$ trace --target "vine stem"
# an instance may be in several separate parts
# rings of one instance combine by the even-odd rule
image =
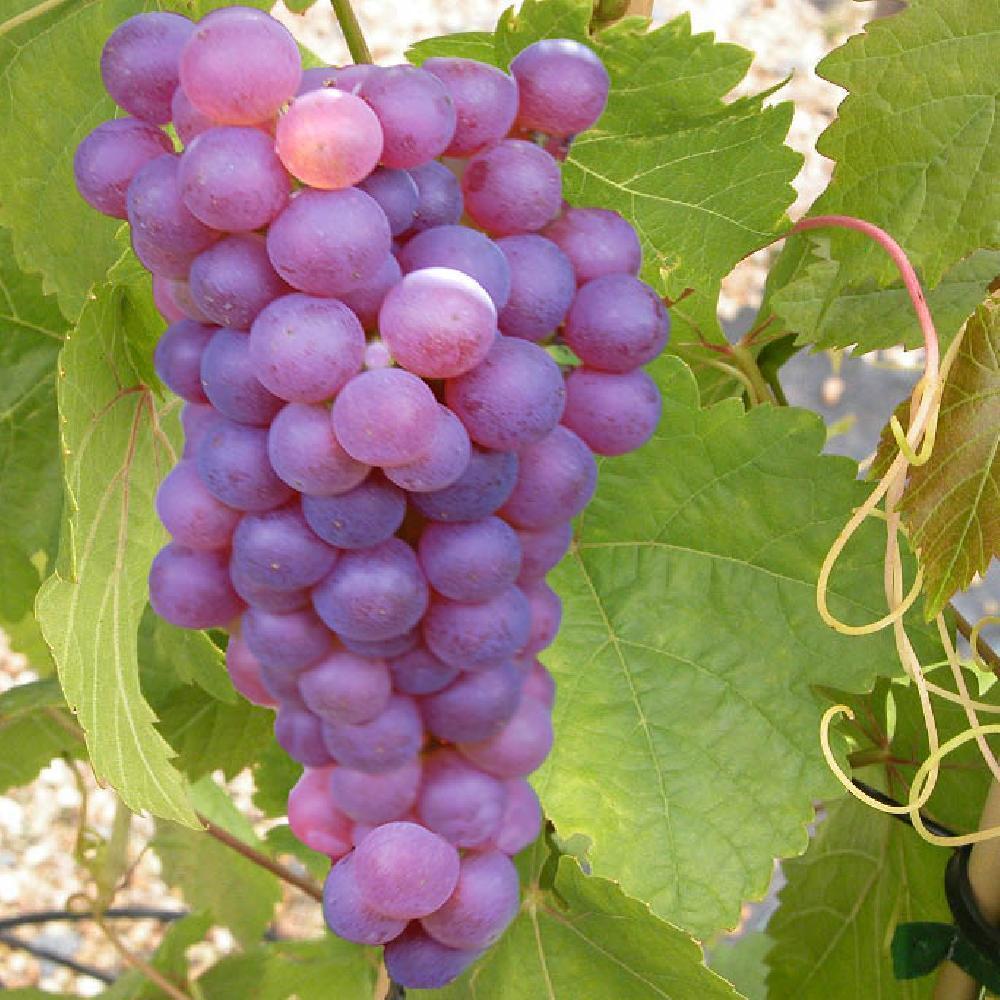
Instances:
[[[101,914],[94,912],[94,919],[97,924],[108,940],[124,961],[139,972],[158,987],[173,1000],[193,1000],[189,994],[175,985],[153,966],[129,950],[110,926],[106,923]]]
[[[198,818],[205,825],[205,832],[255,864],[269,871],[280,879],[304,892],[316,901],[323,901],[323,890],[310,879],[296,874],[285,866],[245,843],[214,823],[202,814],[198,814]]]
[[[976,627],[951,603],[950,609],[955,618],[957,630],[972,646],[976,634],[975,648],[972,653],[978,655],[994,672],[1000,675],[1000,654],[978,636]]]
[[[373,59],[350,0],[331,0],[333,9],[342,31],[350,53],[355,63],[373,63]]]
[[[0,23],[0,37],[11,32],[22,25],[42,16],[46,13],[63,5],[70,0],[44,0],[32,7]]]

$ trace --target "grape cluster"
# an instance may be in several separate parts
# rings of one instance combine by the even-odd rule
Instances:
[[[553,679],[537,658],[560,627],[561,601],[544,580],[571,544],[571,520],[590,500],[598,473],[594,457],[634,450],[651,435],[661,410],[657,387],[642,369],[666,344],[670,320],[657,294],[639,279],[640,245],[631,225],[614,212],[564,204],[559,163],[573,135],[595,123],[608,99],[608,73],[589,48],[565,39],[538,42],[517,55],[508,72],[464,58],[430,58],[423,67],[359,65],[302,70],[297,46],[279,22],[256,10],[231,6],[194,23],[171,13],[144,13],[121,24],[105,45],[100,65],[107,90],[129,115],[98,126],[76,150],[75,173],[81,196],[103,213],[129,221],[134,252],[153,275],[155,301],[169,324],[155,351],[156,370],[184,401],[185,453],[158,490],[157,511],[173,539],[152,562],[149,597],[156,612],[179,627],[229,629],[227,664],[234,686],[256,704],[276,707],[275,738],[306,771],[288,799],[289,824],[302,842],[332,858],[323,911],[333,932],[351,941],[384,946],[389,974],[406,987],[437,987],[451,980],[500,936],[519,908],[518,877],[510,858],[540,834],[541,807],[526,777],[542,763],[552,744]],[[547,348],[556,338],[580,360],[563,370]]]

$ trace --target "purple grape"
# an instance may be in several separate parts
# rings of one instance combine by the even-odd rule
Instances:
[[[338,634],[348,639],[364,641],[388,639],[406,632],[415,626],[426,610],[428,601],[427,585],[412,549],[399,538],[392,538],[368,549],[344,552],[332,572],[313,590],[313,603],[320,617]]]
[[[610,80],[606,69],[598,56],[583,44],[569,39],[545,39],[534,43],[520,52],[510,64],[510,71],[518,84],[519,102],[517,121],[519,127],[558,136],[572,136],[593,126],[602,114],[608,99]]]
[[[459,674],[459,668],[444,663],[423,646],[419,645],[389,659],[389,665],[395,689],[401,693],[413,695],[426,695],[439,691],[448,686]]]
[[[271,266],[263,239],[254,234],[236,234],[223,239],[197,257],[191,266],[189,279],[192,295],[199,308],[211,321],[223,326],[247,331],[258,315],[271,301],[289,292],[288,288]]]
[[[340,767],[333,770],[330,780],[333,801],[339,809],[358,823],[376,825],[397,820],[408,814],[416,801],[421,780],[422,768],[420,758],[415,756],[396,769],[377,774]]]
[[[223,124],[249,125],[274,117],[281,107],[297,92],[302,72],[298,49],[293,38],[280,23],[265,13],[248,7],[235,6],[216,10],[203,19],[181,53],[179,69],[180,82],[192,103],[203,113]]]
[[[337,396],[332,409],[333,428],[339,442],[352,457],[369,465],[390,466],[408,464],[428,451],[429,439],[437,425],[439,405],[432,392],[419,377],[399,369],[383,369],[363,372],[350,380]]]
[[[219,233],[205,225],[188,210],[181,197],[179,182],[179,156],[168,154],[151,160],[138,170],[128,188],[127,199],[127,212],[134,239],[166,252],[181,254],[197,254],[209,248],[218,237]]]
[[[394,694],[383,711],[372,720],[358,724],[326,724],[323,731],[328,751],[341,766],[369,773],[383,773],[400,767],[419,753],[424,740],[424,733],[420,713],[413,699],[406,696]]]
[[[189,284],[186,279],[182,280],[174,279],[165,279],[169,284],[174,300],[183,311],[187,317],[199,323],[205,324],[209,323],[208,317],[203,314],[192,297]]]
[[[515,529],[521,547],[522,561],[518,584],[533,582],[542,578],[562,560],[572,541],[572,525],[568,521],[555,524],[550,527],[538,529]]]
[[[160,129],[134,118],[122,118],[107,121],[98,126],[81,141],[74,154],[73,168],[77,189],[86,202],[101,213],[120,219],[127,219],[127,190],[134,177],[147,163],[173,151],[169,137]]]
[[[477,602],[497,596],[515,582],[520,571],[521,559],[520,545],[515,531],[503,521],[493,516],[477,521],[454,523],[430,522],[423,528],[418,547],[418,555],[423,569],[432,588],[444,596],[456,601]]]
[[[271,690],[268,671],[299,672],[315,664],[331,652],[334,637],[310,608],[284,613],[274,613],[250,607],[243,616],[241,633],[249,648],[263,667],[265,683]]]
[[[181,410],[181,419],[184,435],[184,447],[182,457],[194,459],[201,441],[208,431],[218,416],[214,408],[207,404],[185,403]]]
[[[443,661],[465,670],[477,670],[498,666],[524,646],[530,632],[530,611],[527,599],[518,588],[512,586],[490,600],[475,604],[461,603],[442,598],[434,598],[423,621],[423,635],[428,648]]]
[[[277,742],[287,754],[299,763],[309,767],[323,767],[332,763],[322,738],[322,724],[319,719],[304,709],[284,702],[278,709],[274,725],[275,738]]]
[[[406,921],[385,916],[375,911],[363,900],[356,877],[356,860],[352,853],[337,862],[329,872],[324,886],[323,905],[324,919],[332,932],[343,939],[359,944],[373,945],[384,944],[399,936],[406,926]]]
[[[440,749],[425,757],[423,779],[417,805],[417,811],[421,821],[430,829],[458,847],[482,847],[498,832],[505,807],[506,794],[503,783],[474,766],[453,750]]]
[[[499,828],[493,838],[493,842],[498,849],[511,856],[516,854],[535,841],[541,832],[542,822],[541,808],[537,795],[529,783],[524,778],[514,778],[503,781],[506,792],[506,801]]]
[[[553,677],[540,661],[534,660],[530,669],[522,682],[522,696],[534,698],[551,710],[555,702],[556,686]]]
[[[659,391],[653,379],[641,368],[624,374],[612,374],[578,367],[566,379],[567,405],[562,422],[580,437],[593,452],[611,457],[636,450],[651,437],[659,421],[662,403]]]
[[[290,191],[290,181],[275,153],[271,138],[257,128],[231,127],[210,128],[192,140],[181,158],[179,181],[183,200],[188,209],[205,224],[216,229],[234,232],[251,231],[269,224],[287,204]]]
[[[142,265],[154,276],[169,279],[186,279],[197,254],[165,248],[146,234],[134,230],[130,232],[131,245],[136,256]]]
[[[333,568],[338,554],[312,532],[297,502],[284,507],[261,513],[244,515],[234,533],[232,552],[233,563],[245,578],[256,584],[283,591],[294,591],[313,586]]]
[[[416,184],[418,191],[418,201],[410,233],[418,233],[433,228],[458,224],[463,211],[463,201],[459,182],[456,176],[444,165],[436,161],[431,161],[409,170],[410,175]]]
[[[448,985],[480,957],[481,951],[459,950],[442,945],[424,932],[418,924],[413,924],[385,945],[384,959],[388,973],[393,980],[408,989],[435,989]]]
[[[195,550],[176,543],[170,543],[161,550],[153,560],[149,575],[150,602],[155,612],[170,623],[180,627],[200,629],[226,626],[239,614],[243,606],[230,583],[225,553],[214,550]]]
[[[150,12],[131,17],[116,28],[103,47],[100,63],[103,83],[114,101],[135,117],[157,125],[165,124],[171,117],[171,99],[178,84],[178,66],[182,49],[195,30],[195,25],[187,18],[172,13]]]
[[[313,91],[336,86],[338,68],[331,66],[304,68],[302,74],[296,98]]]
[[[510,273],[506,259],[497,244],[480,232],[460,225],[442,225],[420,232],[409,240],[398,254],[398,259],[404,273],[429,268],[448,268],[462,272],[475,280],[489,295],[498,311],[504,307],[510,295]]]
[[[383,136],[379,121],[372,109],[358,97],[337,89],[324,88],[312,90],[295,98],[290,107],[278,120],[274,146],[281,161],[291,174],[309,187],[329,190],[349,188],[369,175],[378,162],[383,150]]]
[[[403,521],[406,509],[406,498],[401,490],[376,473],[349,491],[333,496],[303,497],[302,508],[306,520],[314,532],[331,545],[344,549],[365,549],[393,536]]]
[[[518,456],[511,452],[494,452],[473,447],[465,470],[452,485],[436,491],[416,493],[410,498],[414,506],[427,518],[440,521],[473,521],[489,516],[502,506],[511,494],[518,477]]]
[[[486,356],[496,337],[496,310],[484,289],[468,275],[450,268],[432,267],[410,272],[387,293],[379,314],[379,331],[397,362],[411,372],[429,378],[450,378],[469,371]]]
[[[568,257],[550,240],[534,234],[505,237],[497,242],[509,264],[511,279],[511,290],[509,299],[499,316],[500,331],[507,336],[537,342],[548,339],[562,323],[576,293],[576,282],[573,267]]]
[[[260,512],[274,508],[288,501],[293,495],[293,490],[275,474],[267,455],[267,430],[236,423],[217,416],[205,430],[196,453],[196,461],[199,474],[209,491],[223,503],[238,510]]]
[[[363,285],[379,272],[392,245],[388,221],[376,201],[359,189],[349,188],[335,191],[305,190],[299,192],[272,224],[267,235],[268,252],[276,270],[293,287],[314,295],[335,296]]]
[[[352,825],[350,819],[336,808],[330,790],[330,776],[334,768],[307,768],[288,794],[288,818],[290,827],[297,838],[307,846],[336,860],[352,851],[351,837]]]
[[[208,399],[201,384],[201,363],[203,352],[218,328],[201,324],[189,319],[181,319],[167,328],[158,341],[154,354],[154,366],[159,376],[170,389],[188,402],[200,404],[207,403]]]
[[[207,398],[222,416],[240,423],[261,426],[267,426],[282,406],[282,401],[259,382],[254,373],[255,369],[251,356],[249,338],[246,333],[228,329],[218,329],[206,346],[201,356],[201,376],[202,388]]]
[[[504,138],[512,127],[518,108],[517,86],[513,78],[495,67],[472,59],[435,57],[423,62],[423,69],[432,73],[442,81],[456,108],[457,124],[452,140],[444,152],[451,157],[466,157],[491,144]]]
[[[562,602],[554,590],[542,580],[528,585],[523,591],[528,598],[531,609],[531,631],[527,642],[521,651],[522,656],[533,657],[552,643],[557,635],[562,615]]]
[[[231,559],[229,568],[231,581],[235,591],[248,606],[263,611],[282,614],[303,609],[310,605],[311,599],[309,590],[279,590],[262,584],[248,576],[245,570]]]
[[[379,912],[400,919],[411,919],[427,915],[443,904],[454,890],[459,875],[459,854],[453,846],[429,830],[411,822],[393,822],[377,827],[357,847],[354,854],[356,880],[362,899]]]
[[[332,73],[334,86],[343,91],[357,94],[363,82],[370,76],[378,72],[380,67],[370,64],[351,64],[334,68]]]
[[[486,740],[460,744],[459,749],[464,756],[486,772],[502,778],[522,777],[536,770],[546,758],[553,742],[553,733],[550,712],[544,705],[530,697],[523,697],[513,717],[500,732]]]
[[[370,71],[362,81],[359,94],[371,106],[381,125],[384,139],[381,161],[386,167],[409,168],[428,162],[444,152],[453,137],[456,126],[456,112],[450,96],[441,81],[428,72],[412,66],[401,65]]]
[[[182,87],[177,86],[172,96],[171,103],[171,119],[178,136],[185,145],[189,144],[195,137],[215,126],[215,122],[209,117],[201,112],[193,105]]]
[[[593,456],[583,441],[566,427],[559,426],[541,440],[523,449],[519,454],[519,471],[516,485],[500,512],[500,516],[516,527],[535,529],[545,528],[572,519],[587,505],[596,487],[597,469]]]
[[[156,496],[157,513],[164,526],[176,542],[193,549],[224,549],[230,546],[233,533],[240,519],[240,513],[222,504],[205,488],[192,461],[182,459],[162,482]]]
[[[507,139],[480,152],[469,161],[461,182],[467,212],[475,223],[493,235],[506,236],[539,230],[559,213],[562,202],[561,174],[557,161],[537,145],[523,140]]]
[[[387,293],[400,280],[402,273],[399,265],[394,255],[390,254],[385,257],[383,264],[375,275],[349,291],[340,293],[339,299],[355,313],[365,330],[373,331],[377,329],[379,311]]]
[[[485,359],[475,368],[448,382],[445,392],[447,404],[462,421],[471,439],[481,446],[497,450],[516,451],[541,440],[556,427],[564,409],[566,389],[560,368],[545,350],[530,342],[501,336],[497,338]]]
[[[277,707],[278,703],[263,684],[260,665],[239,635],[231,635],[226,648],[226,664],[228,675],[235,689],[245,698],[252,703],[264,707]]]
[[[397,236],[408,230],[413,224],[419,199],[416,183],[406,170],[382,167],[376,170],[358,183],[358,187],[367,193],[380,205],[386,216],[393,236]]]
[[[315,403],[332,398],[362,366],[365,347],[364,331],[354,313],[339,301],[295,293],[273,300],[254,320],[250,336],[250,351],[257,376],[275,395],[292,402]]]
[[[575,208],[569,207],[544,229],[542,235],[554,242],[569,258],[573,266],[577,283],[581,285],[595,278],[612,274],[636,275],[641,267],[642,253],[640,242],[633,227],[618,212],[597,208]]]
[[[351,458],[340,445],[333,432],[328,409],[324,406],[290,402],[275,417],[269,430],[267,446],[270,462],[278,476],[296,490],[308,496],[326,496],[347,492],[356,486],[368,475],[370,467]]]
[[[520,888],[517,870],[508,857],[498,850],[466,855],[461,861],[459,878],[454,892],[440,909],[421,919],[422,928],[436,940],[449,947],[468,950],[489,947],[497,941],[518,913],[520,902]]]
[[[351,651],[363,656],[382,658],[401,656],[417,647],[421,640],[419,631],[415,628],[396,636],[381,640],[358,640],[341,637],[342,644]]]
[[[464,672],[450,685],[441,691],[423,698],[420,705],[426,727],[438,739],[454,743],[471,742],[487,739],[496,734],[513,716],[519,703],[521,694],[521,677],[517,669],[509,662],[500,666],[472,673]]]
[[[173,288],[174,282],[161,276],[154,275],[152,279],[152,291],[154,304],[161,315],[169,324],[188,318],[173,296]]]
[[[427,452],[411,462],[384,470],[386,476],[400,487],[412,493],[423,493],[440,490],[453,484],[465,471],[470,461],[471,445],[468,434],[458,417],[445,406],[440,406],[438,420],[430,439]]]
[[[312,712],[330,724],[357,724],[369,722],[385,710],[392,692],[391,678],[385,661],[358,656],[349,652],[336,651],[312,667],[298,678],[298,685],[303,701]]]
[[[604,275],[590,281],[580,288],[566,317],[564,337],[567,344],[588,367],[608,372],[625,373],[651,361],[662,351],[668,341],[670,325],[667,311],[658,295],[650,286],[627,274]]]

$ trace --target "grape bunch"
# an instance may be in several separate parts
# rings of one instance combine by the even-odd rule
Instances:
[[[598,473],[594,455],[615,456],[640,447],[658,423],[660,394],[643,367],[665,347],[670,319],[658,295],[638,278],[641,246],[631,226],[615,212],[564,204],[559,163],[575,134],[595,124],[608,99],[609,77],[593,51],[571,40],[537,41],[514,58],[509,72],[463,58],[431,58],[422,67],[358,65],[302,70],[297,46],[284,27],[261,11],[230,6],[197,22],[169,13],[143,13],[119,25],[105,45],[100,65],[107,90],[127,114],[96,127],[75,152],[79,193],[97,210],[129,222],[134,253],[152,273],[155,301],[169,325],[155,348],[155,370],[183,400],[184,453],[157,492],[157,511],[173,540],[154,559],[149,578],[152,608],[178,627],[228,629],[227,666],[235,687],[252,702],[276,708],[275,739],[306,770],[288,798],[289,825],[306,845],[332,858],[323,910],[332,932],[354,942],[383,946],[389,974],[403,986],[431,988],[448,983],[500,937],[520,906],[514,855],[539,836],[541,807],[526,777],[542,763],[552,744],[553,679],[537,657],[557,635],[562,605],[545,578],[571,545],[571,521],[591,499]]]

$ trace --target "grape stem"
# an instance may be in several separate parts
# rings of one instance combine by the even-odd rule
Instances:
[[[373,63],[373,59],[364,36],[359,22],[351,4],[350,0],[332,0],[332,7],[342,31],[350,53],[355,63]]]

